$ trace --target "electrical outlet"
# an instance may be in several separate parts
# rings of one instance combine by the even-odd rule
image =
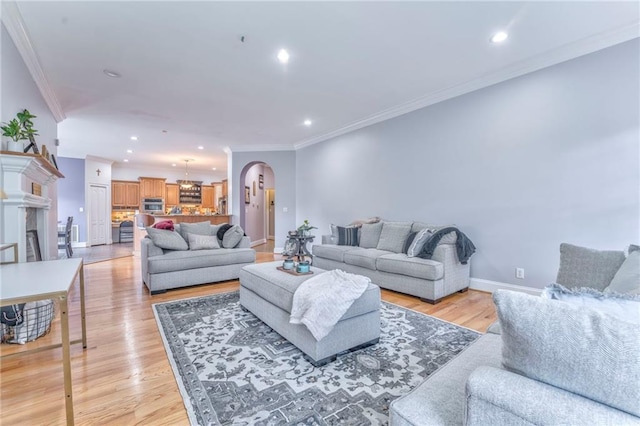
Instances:
[[[524,268],[516,268],[516,278],[519,279],[524,279],[525,277],[525,273]]]

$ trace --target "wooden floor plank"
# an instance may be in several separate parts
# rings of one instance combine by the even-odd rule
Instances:
[[[78,425],[168,424],[173,425],[189,425],[186,412],[158,330],[151,306],[155,303],[233,291],[240,287],[237,280],[168,291],[151,297],[141,281],[139,258],[127,257],[85,266],[88,348],[83,352],[81,345],[74,345],[71,352],[75,418]],[[45,425],[64,425],[65,421],[61,349],[3,359],[0,366],[0,424]],[[496,318],[490,294],[471,290],[463,294],[457,293],[435,305],[421,302],[418,298],[387,290],[382,290],[383,300],[483,332]],[[80,336],[79,304],[79,291],[77,281],[70,298],[70,320],[73,338]],[[44,345],[59,342],[59,320],[56,320],[49,334],[28,345]],[[3,344],[0,348],[0,353],[5,354],[22,350],[24,346]],[[274,261],[274,254],[258,252],[258,262]]]

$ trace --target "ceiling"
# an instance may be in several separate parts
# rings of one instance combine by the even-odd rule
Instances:
[[[638,36],[639,3],[635,2],[188,2],[30,2],[18,2],[17,19],[22,19],[29,39],[50,86],[66,118],[60,123],[58,155],[83,158],[90,154],[120,163],[127,157],[130,165],[167,166],[191,157],[190,169],[225,171],[227,166],[225,146],[233,150],[292,149],[333,136]],[[488,41],[497,30],[509,31],[509,39],[500,45]],[[288,65],[279,63],[275,54],[284,47],[291,55]],[[104,69],[116,71],[121,78],[106,77]],[[311,127],[302,124],[306,118],[313,120]]]

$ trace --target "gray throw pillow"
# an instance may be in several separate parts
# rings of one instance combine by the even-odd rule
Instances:
[[[244,235],[243,229],[238,225],[233,225],[225,232],[223,237],[222,244],[223,248],[234,248],[241,240]]]
[[[612,292],[637,295],[640,295],[640,251],[636,250],[630,252],[628,256],[614,276],[609,286],[605,288],[604,292]]]
[[[217,237],[217,235],[205,235],[189,234],[189,246],[190,250],[216,249],[219,249],[220,247]]]
[[[602,290],[609,286],[614,276],[622,264],[625,260],[624,251],[603,251],[562,243],[560,246],[560,264],[557,277],[556,282],[567,287],[589,287]]]
[[[205,222],[189,223],[184,223],[184,222],[180,224],[179,232],[185,241],[189,242],[189,234],[204,235],[211,235],[211,225],[209,221],[203,221]]]
[[[401,253],[405,242],[411,231],[411,227],[412,223],[402,222],[383,222],[383,226],[380,235],[378,243],[376,247],[379,250],[384,250],[396,253]]]
[[[416,257],[421,251],[424,245],[429,238],[432,234],[432,230],[428,228],[424,228],[416,234],[416,236],[413,241],[407,252],[408,257]]]
[[[168,250],[188,250],[188,246],[186,241],[183,238],[178,232],[147,227],[147,234],[155,245],[160,248]]]
[[[359,228],[351,226],[347,227],[336,226],[336,230],[338,238],[337,239],[337,245],[346,246],[358,246],[358,242]]]
[[[640,415],[640,326],[597,311],[563,302],[505,290],[497,290],[493,296],[502,330],[502,362],[505,368],[514,372],[605,404],[636,416]]]
[[[379,222],[372,224],[363,224],[360,229],[359,246],[363,248],[376,248],[381,234],[384,222]]]

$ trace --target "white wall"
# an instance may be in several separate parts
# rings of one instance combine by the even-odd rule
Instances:
[[[183,161],[182,163],[177,163],[176,167],[154,167],[142,166],[133,164],[129,165],[125,165],[121,163],[114,163],[112,166],[112,175],[114,180],[122,180],[137,181],[140,176],[146,177],[167,178],[166,183],[177,183],[176,180],[185,180],[185,165]],[[202,181],[204,185],[209,185],[213,182],[220,182],[226,178],[226,174],[211,170],[206,172],[194,170],[189,165],[189,179],[196,181]]]
[[[0,122],[7,122],[15,117],[18,112],[27,109],[38,118],[34,118],[34,128],[38,130],[39,135],[35,139],[39,148],[44,144],[52,154],[57,155],[57,148],[55,142],[57,135],[57,124],[53,116],[7,31],[3,23],[1,26],[0,34],[1,52],[1,87]],[[57,183],[48,184],[46,196],[51,199],[48,229],[50,234],[48,240],[48,252],[57,255]],[[6,149],[6,141],[2,138],[2,150]],[[31,188],[22,188],[27,192],[31,192]],[[0,216],[0,224],[4,218]],[[0,181],[0,187],[4,184]],[[4,241],[1,235],[0,240]]]
[[[640,243],[640,135],[639,86],[640,40],[631,41],[380,123],[297,151],[296,192],[298,222],[306,217],[326,235],[330,223],[345,224],[355,219],[377,215],[390,220],[415,220],[444,225],[454,223],[473,240],[478,250],[471,260],[471,277],[540,288],[554,281],[559,263],[559,243],[566,242],[602,249],[624,249],[631,243]],[[515,267],[525,268],[525,280],[515,280]]]

